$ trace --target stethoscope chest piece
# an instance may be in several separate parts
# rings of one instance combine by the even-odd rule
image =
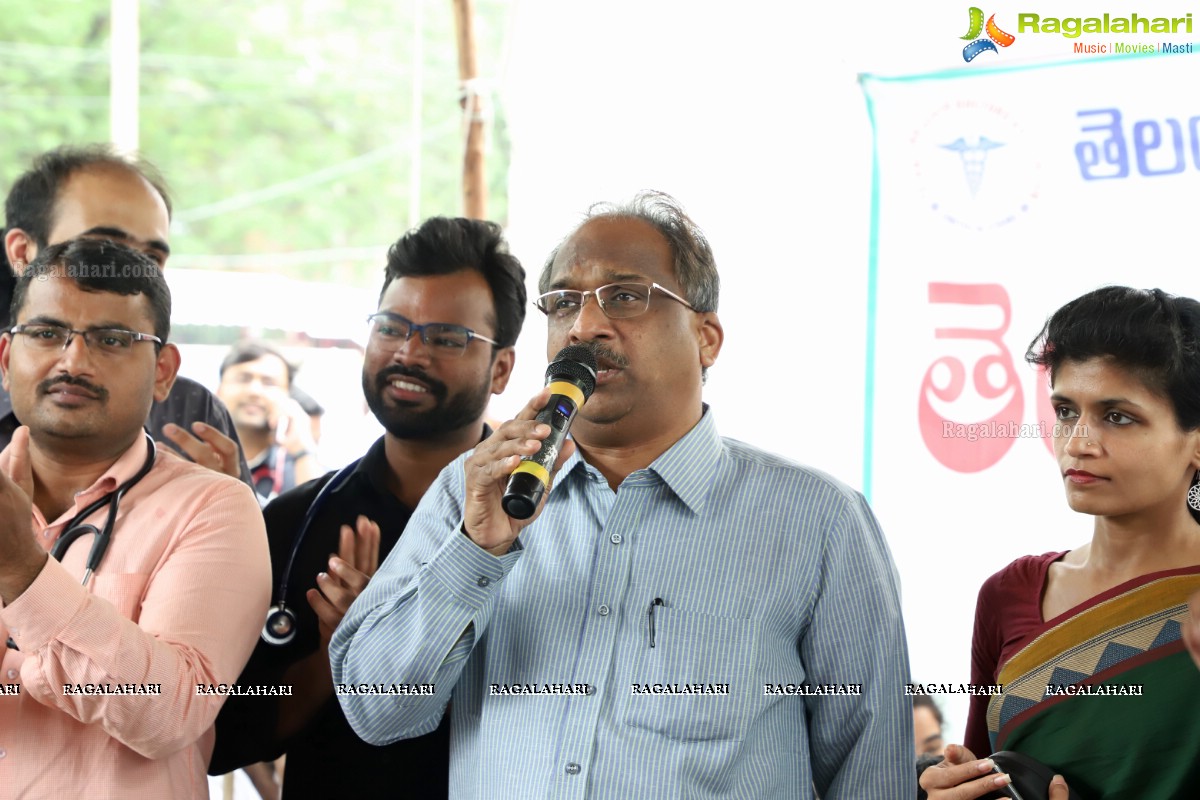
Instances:
[[[261,634],[261,639],[268,644],[279,646],[286,645],[294,639],[298,626],[298,619],[295,613],[286,606],[287,589],[290,577],[302,544],[313,521],[331,494],[348,479],[362,459],[357,459],[339,470],[319,491],[307,510],[293,540],[291,552],[281,577],[275,597],[278,601],[269,608]]]
[[[297,626],[297,619],[293,612],[282,603],[278,603],[269,609],[265,623],[260,636],[266,643],[279,646],[286,645],[295,638]]]

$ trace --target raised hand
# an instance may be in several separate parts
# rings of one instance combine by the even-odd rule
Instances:
[[[359,515],[354,530],[348,525],[341,525],[338,555],[330,557],[328,564],[329,572],[317,574],[317,588],[306,591],[306,599],[318,617],[321,641],[327,647],[334,631],[355,599],[365,588],[370,579],[378,569],[379,561],[380,527],[365,516]]]

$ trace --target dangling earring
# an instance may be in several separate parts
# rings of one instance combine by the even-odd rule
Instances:
[[[1196,511],[1200,512],[1200,470],[1198,470],[1191,486],[1188,492],[1187,503],[1190,508]]]

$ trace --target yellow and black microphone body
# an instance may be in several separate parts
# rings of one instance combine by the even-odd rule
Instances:
[[[527,519],[534,514],[549,486],[551,473],[575,416],[595,388],[596,362],[590,349],[581,345],[573,345],[561,350],[546,371],[547,386],[552,393],[547,403],[536,416],[536,420],[549,426],[552,432],[542,443],[537,453],[524,457],[511,475],[501,504],[506,514],[515,519]]]

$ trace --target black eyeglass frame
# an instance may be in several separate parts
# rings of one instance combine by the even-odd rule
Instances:
[[[64,337],[60,352],[68,348],[76,335],[80,335],[89,349],[95,348],[99,353],[116,354],[132,350],[132,345],[144,341],[152,342],[159,351],[165,343],[155,335],[119,328],[106,328],[72,329],[67,326],[54,323],[22,323],[9,328],[5,332],[13,336],[22,335],[32,344],[37,347],[43,346],[31,329],[45,329],[58,331]],[[131,340],[128,347],[110,348],[93,339],[106,333],[111,334],[122,334],[130,336]],[[45,351],[53,348],[44,347]]]

